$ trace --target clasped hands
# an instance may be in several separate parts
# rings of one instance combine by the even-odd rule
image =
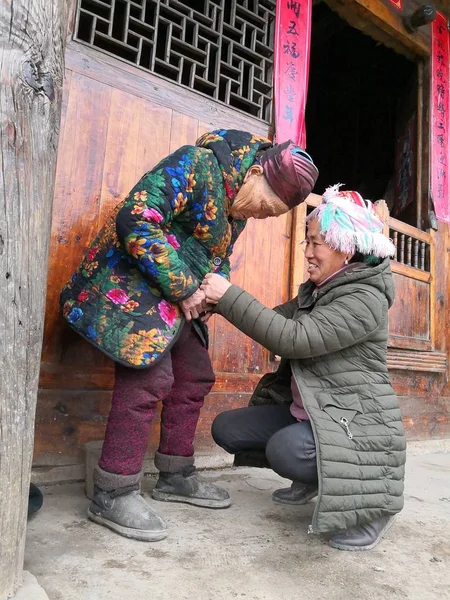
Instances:
[[[194,319],[200,318],[206,323],[212,315],[214,307],[219,301],[231,285],[229,281],[223,277],[213,273],[209,273],[205,277],[200,287],[188,298],[179,303],[181,309],[187,321]]]

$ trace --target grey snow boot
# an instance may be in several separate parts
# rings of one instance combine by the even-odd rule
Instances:
[[[278,489],[273,492],[272,497],[273,501],[280,504],[299,505],[305,504],[312,499],[317,496],[318,490],[317,484],[306,484],[294,481],[291,486],[292,487]]]
[[[395,516],[388,516],[379,519],[370,523],[359,526],[352,527],[337,534],[329,540],[329,544],[334,548],[341,550],[352,551],[365,551],[373,549],[379,542],[384,534],[389,530],[395,520]]]
[[[125,537],[143,541],[158,541],[167,537],[167,526],[165,522],[148,504],[140,495],[139,490],[140,473],[135,475],[123,476],[105,472],[97,466],[94,471],[94,497],[88,509],[88,518],[93,521],[106,527]]]
[[[224,489],[209,482],[198,474],[194,466],[187,466],[182,471],[174,472],[160,472],[158,480],[155,487],[152,492],[152,498],[159,501],[176,502],[180,502],[208,508],[228,508],[232,503],[228,493]]]

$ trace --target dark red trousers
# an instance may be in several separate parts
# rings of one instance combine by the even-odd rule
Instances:
[[[153,368],[138,370],[117,365],[114,392],[99,466],[105,471],[123,475],[135,474],[141,471],[148,441],[150,426],[154,416],[158,401],[162,402],[161,424],[159,452],[164,455],[191,457],[194,453],[194,436],[200,412],[205,397],[211,389],[215,380],[208,352],[193,329],[191,323],[186,323],[178,339],[174,345]]]

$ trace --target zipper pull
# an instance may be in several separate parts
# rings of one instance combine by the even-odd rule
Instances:
[[[349,422],[347,418],[345,417],[341,417],[340,420],[340,422],[343,426],[346,431],[347,435],[347,436],[350,440],[353,439],[353,435],[350,430],[349,427]]]

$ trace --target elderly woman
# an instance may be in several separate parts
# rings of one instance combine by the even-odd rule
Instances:
[[[201,287],[209,303],[217,303],[215,310],[243,332],[283,359],[277,372],[264,375],[255,391],[248,407],[219,414],[213,424],[212,433],[216,443],[238,458],[246,453],[265,455],[268,465],[281,476],[292,480],[291,488],[275,490],[273,500],[280,503],[303,504],[318,496],[309,531],[313,533],[332,532],[330,545],[341,550],[370,550],[377,544],[403,506],[403,486],[406,442],[398,402],[390,383],[386,360],[388,332],[388,310],[394,300],[394,287],[388,258],[395,251],[392,243],[381,233],[383,225],[374,212],[373,205],[355,192],[339,192],[339,185],[324,193],[322,204],[308,216],[305,254],[308,264],[309,280],[300,286],[297,298],[272,310],[264,306],[248,293],[213,274],[207,275]]]
[[[149,541],[162,540],[167,534],[166,524],[138,493],[139,482],[151,424],[158,402],[162,403],[160,444],[155,456],[155,464],[160,474],[152,495],[155,500],[181,502],[212,508],[227,508],[232,502],[225,490],[201,478],[194,468],[194,435],[204,399],[214,385],[214,375],[207,349],[207,329],[198,318],[207,304],[200,284],[207,273],[214,271],[228,278],[233,247],[248,218],[264,219],[281,215],[303,201],[313,188],[319,172],[308,155],[289,141],[273,147],[267,139],[239,130],[220,130],[203,135],[194,145],[184,146],[168,156],[141,178],[93,241],[78,269],[61,294],[63,314],[72,328],[117,363],[114,391],[100,462],[94,471],[95,496],[88,510],[88,518],[124,536]]]

